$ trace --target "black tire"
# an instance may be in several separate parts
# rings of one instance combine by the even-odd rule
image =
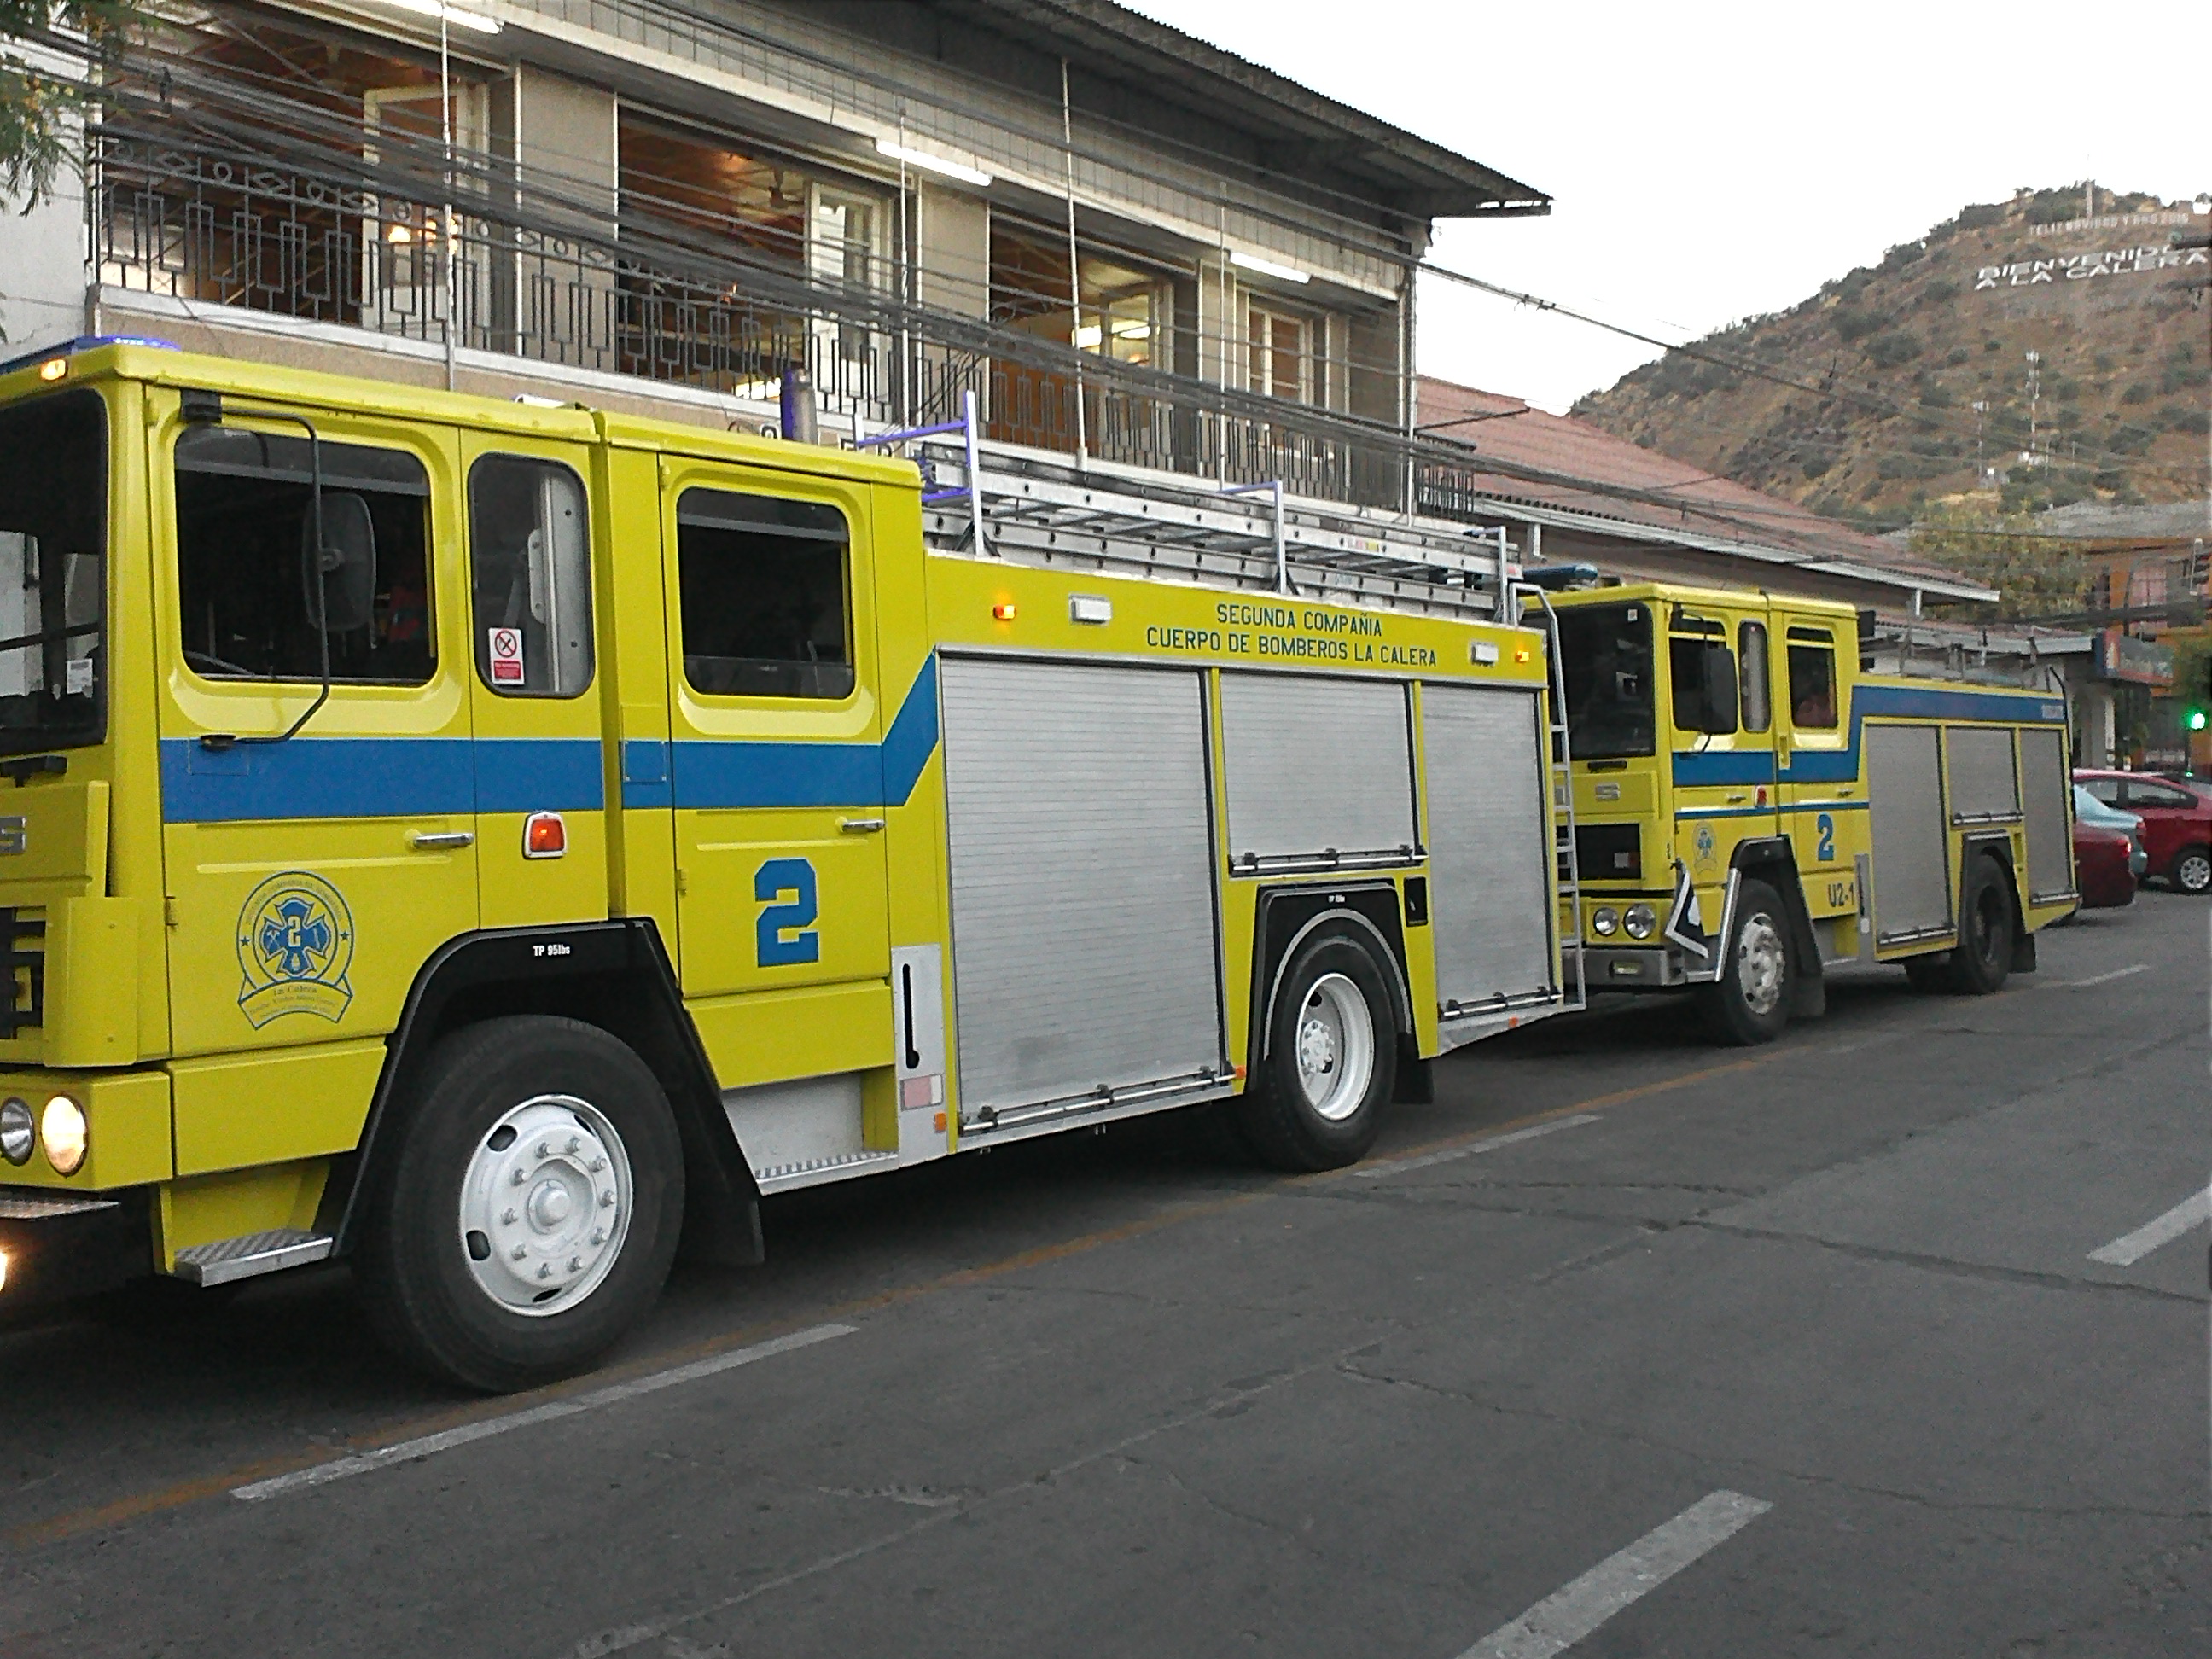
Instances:
[[[2176,856],[2169,872],[2169,878],[2178,890],[2187,894],[2201,896],[2212,891],[2212,849],[2201,844],[2183,848]]]
[[[1945,951],[1906,958],[1903,965],[1911,988],[1921,995],[1948,994],[1954,988],[1950,968],[1950,951]]]
[[[1699,1010],[1714,1036],[1723,1042],[1753,1047],[1773,1041],[1789,1024],[1795,969],[1790,958],[1790,918],[1778,890],[1762,880],[1745,880],[1740,885],[1731,935],[1723,946],[1719,979],[1698,988]]]
[[[1951,988],[1965,995],[1988,995],[2001,990],[2008,978],[2014,948],[2016,926],[2010,884],[2002,864],[1985,854],[1975,854],[1967,858],[1961,884],[1958,941],[1948,957]]]
[[[1397,1047],[1390,982],[1370,944],[1349,927],[1327,924],[1304,940],[1282,975],[1267,1018],[1267,1053],[1253,1088],[1237,1102],[1237,1127],[1263,1161],[1285,1170],[1315,1171],[1353,1164],[1371,1147],[1395,1087]],[[1364,1088],[1353,1070],[1364,1067]]]
[[[684,1163],[678,1126],[656,1078],[629,1048],[599,1029],[566,1018],[532,1015],[487,1020],[441,1040],[392,1131],[392,1156],[374,1188],[356,1266],[367,1310],[378,1333],[394,1349],[447,1381],[489,1393],[526,1389],[584,1369],[624,1334],[656,1300],[677,1247],[684,1212]],[[575,1299],[551,1311],[520,1310],[564,1297],[573,1285]],[[626,1219],[617,1195],[625,1169],[629,1197]],[[515,1203],[501,1209],[490,1198],[512,1188]],[[532,1267],[555,1287],[532,1290]],[[581,1276],[558,1283],[580,1263]]]

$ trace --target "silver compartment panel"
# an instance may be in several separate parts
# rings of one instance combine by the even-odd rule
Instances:
[[[1220,684],[1231,857],[1237,868],[1273,869],[1396,864],[1412,861],[1416,847],[1407,688],[1397,681],[1224,672]]]
[[[1437,999],[1442,1010],[1495,1008],[1500,998],[1522,999],[1553,992],[1551,884],[1547,866],[1553,854],[1540,738],[1541,704],[1534,692],[1425,683],[1421,700],[1431,875],[1431,903]]]
[[[2039,902],[2071,898],[2076,892],[2070,823],[2071,783],[2064,732],[2057,729],[2023,727],[2019,735],[2021,765],[2024,781],[2026,847],[2030,902]]]
[[[1869,725],[1863,729],[1872,843],[1875,935],[1879,945],[1954,933],[1956,925],[1949,887],[1948,832],[1939,763],[1939,729],[1932,725]]]
[[[2008,821],[2019,817],[2020,804],[2011,728],[1960,726],[1945,727],[1944,740],[1948,762],[1952,820],[1959,823]]]
[[[1224,1069],[1202,679],[1198,672],[949,657],[942,659],[942,700],[953,922],[952,984],[963,1120],[1105,1090],[1122,1090]]]

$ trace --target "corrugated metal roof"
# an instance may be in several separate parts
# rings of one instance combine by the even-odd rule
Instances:
[[[1808,510],[1624,440],[1585,422],[1543,411],[1519,399],[1422,376],[1419,382],[1419,424],[1428,436],[1473,445],[1477,489],[1506,502],[1572,515],[1586,527],[1602,527],[1643,542],[1670,541],[1698,550],[1832,571],[1900,588],[1966,599],[1994,599],[1996,594],[1954,571]]]
[[[2037,525],[2054,534],[2078,538],[2143,540],[2191,540],[2197,538],[2212,538],[2212,501],[2198,500],[2191,501],[2123,506],[2084,501],[2048,511],[2038,516]]]

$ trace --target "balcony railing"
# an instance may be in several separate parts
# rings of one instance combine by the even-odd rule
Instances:
[[[106,133],[97,137],[88,222],[96,281],[107,286],[750,398],[771,400],[787,369],[806,369],[825,414],[883,426],[922,424],[957,416],[963,392],[975,391],[994,439],[1031,446],[1235,483],[1281,478],[1293,494],[1370,507],[1481,520],[1470,468],[1443,444],[1419,444],[1342,416],[1156,374],[1139,376],[1007,331],[1004,341],[977,338],[980,324],[939,331],[926,314],[861,305],[829,286],[812,292],[803,272],[674,267],[671,240],[609,223],[561,229],[504,215],[481,192],[445,208],[284,167]]]

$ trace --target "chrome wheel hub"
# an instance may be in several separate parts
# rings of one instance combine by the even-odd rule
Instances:
[[[549,1095],[529,1099],[502,1115],[477,1145],[464,1176],[458,1215],[460,1240],[472,1278],[489,1298],[517,1315],[544,1317],[574,1307],[599,1287],[620,1256],[632,1207],[632,1171],[621,1138],[603,1113],[574,1097]]]
[[[1762,912],[1747,917],[1739,930],[1736,958],[1736,974],[1740,994],[1748,1011],[1761,1017],[1771,1012],[1781,999],[1786,972],[1786,946],[1771,918]]]
[[[2212,860],[2202,854],[2192,853],[2184,857],[2177,866],[2177,883],[2186,891],[2196,894],[2212,887]]]
[[[1375,1066],[1375,1033],[1364,996],[1352,981],[1341,974],[1328,974],[1319,979],[1309,992],[1296,1028],[1295,1054],[1299,1086],[1309,1105],[1325,1120],[1340,1121],[1355,1113],[1366,1094]]]

